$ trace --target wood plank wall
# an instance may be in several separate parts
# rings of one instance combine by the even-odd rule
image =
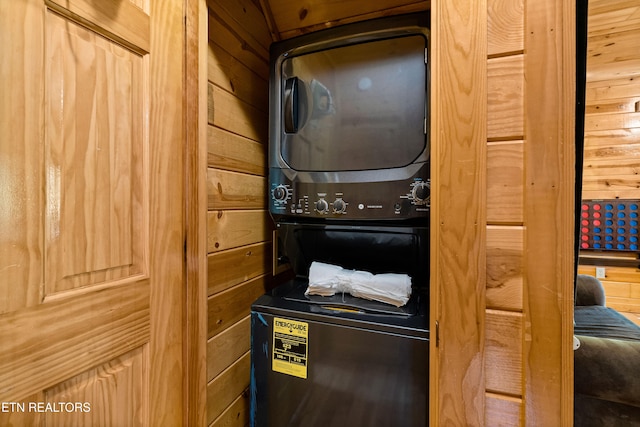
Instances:
[[[437,338],[430,341],[430,425],[483,426],[485,413],[486,237],[487,77],[487,1],[452,0],[434,2],[431,12],[432,35],[431,78],[431,212],[430,306],[431,330]]]
[[[640,198],[640,43],[640,6],[637,2],[626,0],[590,0],[589,5],[587,61],[587,78],[585,108],[585,146],[583,190],[583,199]],[[605,288],[608,306],[623,312],[640,313],[640,269],[633,267],[609,267],[602,261],[606,277],[601,280]],[[595,276],[595,266],[581,265],[578,273]]]
[[[207,411],[207,424],[213,426],[243,426],[248,424],[249,406],[248,390],[250,377],[250,304],[263,293],[272,280],[271,259],[271,223],[266,210],[266,156],[268,113],[268,50],[271,38],[265,19],[258,6],[251,0],[217,0],[208,2],[208,124],[208,162],[207,183],[208,205],[207,234],[208,276]]]

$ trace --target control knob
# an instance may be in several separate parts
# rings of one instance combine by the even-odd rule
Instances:
[[[287,187],[283,185],[279,185],[273,189],[272,194],[274,200],[279,201],[281,202],[286,200],[288,195]]]
[[[334,213],[344,213],[346,210],[346,204],[342,198],[337,198],[333,203],[333,209]]]
[[[329,206],[325,199],[321,199],[317,201],[315,205],[316,209],[319,213],[327,213]]]
[[[420,181],[415,183],[412,190],[412,197],[415,204],[420,205],[428,204],[430,197],[430,184],[424,181]]]

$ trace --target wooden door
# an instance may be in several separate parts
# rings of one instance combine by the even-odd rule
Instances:
[[[182,419],[183,228],[182,103],[183,2],[179,0],[1,0],[0,5],[0,263],[0,425],[181,425]]]

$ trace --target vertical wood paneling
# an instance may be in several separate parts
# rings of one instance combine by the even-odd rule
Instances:
[[[44,14],[38,2],[6,2],[0,2],[0,33],[4,42],[0,44],[0,94],[0,175],[0,289],[0,314],[36,305],[40,302],[40,285],[43,280],[42,270],[43,252],[43,185],[44,179],[42,142],[44,135],[44,111],[42,103],[44,95]],[[23,28],[31,28],[26,33]]]
[[[186,232],[185,251],[186,264],[185,310],[185,360],[183,425],[204,426],[206,418],[207,350],[206,344],[207,338],[207,265],[207,225],[206,221],[207,209],[206,177],[207,169],[207,90],[207,31],[207,9],[205,0],[185,0],[185,121],[186,125],[185,146],[185,225]]]
[[[149,409],[149,426],[181,425],[184,413],[184,374],[183,355],[185,343],[183,339],[185,314],[184,253],[185,238],[184,233],[184,143],[186,127],[196,126],[192,123],[184,124],[183,96],[184,88],[183,62],[184,56],[184,0],[165,1],[161,2],[151,1],[151,46],[158,51],[149,57],[149,88],[150,94],[149,135],[152,142],[149,154],[149,197],[151,202],[149,226],[150,232],[149,267],[154,279],[151,294],[151,335],[149,349],[151,368],[149,383],[150,402]]]
[[[487,35],[487,2],[482,2],[460,1],[434,2],[432,12],[432,155],[434,159],[432,163],[431,264],[431,303],[432,331],[439,324],[439,347],[435,340],[431,340],[430,364],[431,425],[484,425],[484,370],[486,246],[485,235],[486,211]]]
[[[574,184],[575,43],[575,1],[558,3],[552,0],[530,0],[525,5],[525,49],[527,56],[525,63],[525,119],[525,240],[524,355],[524,389],[525,423],[529,425],[571,425],[573,418],[573,354],[572,349],[573,291],[573,276]]]

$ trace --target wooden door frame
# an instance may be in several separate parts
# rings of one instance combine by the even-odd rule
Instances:
[[[486,247],[484,201],[486,157],[482,147],[486,144],[486,67],[486,51],[487,1],[455,0],[432,1],[432,114],[431,323],[430,372],[430,425],[484,425],[484,361],[485,253]],[[525,188],[524,307],[522,425],[573,425],[573,248],[574,200],[575,0],[563,2],[525,0],[525,8]]]
[[[207,126],[207,60],[208,35],[207,30],[207,6],[205,0],[184,0],[185,21],[184,92],[183,101],[184,105],[185,155],[185,258],[186,274],[184,292],[185,307],[183,352],[184,358],[184,404],[185,412],[183,416],[185,426],[206,426],[206,393],[207,295],[207,230],[206,226],[207,208],[206,175],[207,163],[206,136]]]
[[[523,389],[524,425],[556,425],[569,426],[573,424],[573,323],[574,279],[575,167],[576,11],[575,0],[558,2],[554,0],[527,0],[525,11],[525,213],[524,306],[525,321]]]

